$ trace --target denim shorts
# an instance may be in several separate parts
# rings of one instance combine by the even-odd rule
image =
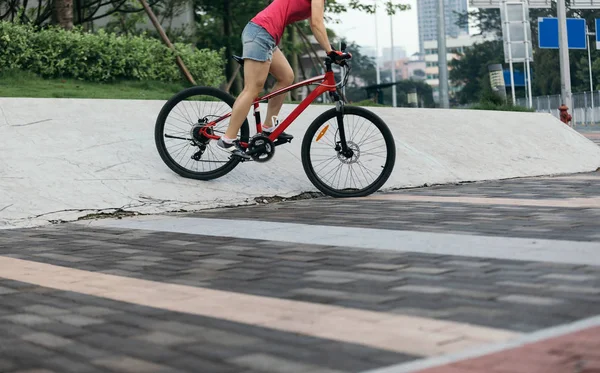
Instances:
[[[274,38],[262,27],[252,22],[249,22],[244,29],[242,33],[243,50],[242,57],[244,59],[250,59],[263,62],[272,59],[273,53],[277,47]]]

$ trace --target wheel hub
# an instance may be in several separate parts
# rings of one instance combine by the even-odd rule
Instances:
[[[202,134],[201,129],[207,127],[203,124],[197,124],[193,126],[192,127],[190,131],[190,136],[193,140],[194,144],[198,146],[205,145],[206,145],[210,142],[210,138],[207,137]],[[214,131],[212,127],[208,127],[206,130],[207,134],[212,135],[214,134]]]
[[[345,164],[352,164],[357,162],[360,157],[360,150],[359,146],[355,143],[351,141],[347,142],[348,149],[350,154],[345,155],[341,148],[338,152],[337,156],[340,161]]]

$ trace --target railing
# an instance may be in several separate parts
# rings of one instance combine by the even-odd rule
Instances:
[[[572,116],[571,126],[586,126],[600,124],[600,91],[593,91],[593,103],[592,100],[592,92],[588,92],[574,93],[572,96],[573,108],[569,108],[569,112]],[[553,95],[549,96],[541,96],[533,97],[533,107],[536,112],[543,112],[550,113],[558,119],[560,114],[559,109],[562,103],[560,95]],[[517,98],[517,105],[528,107],[528,100],[525,98]]]

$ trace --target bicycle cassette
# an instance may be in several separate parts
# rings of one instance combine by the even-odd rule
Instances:
[[[249,143],[248,150],[247,154],[251,156],[254,161],[261,163],[271,160],[275,153],[275,146],[273,142],[267,137],[261,134],[257,134],[251,138]]]

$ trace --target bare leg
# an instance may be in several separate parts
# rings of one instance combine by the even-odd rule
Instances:
[[[235,139],[244,121],[247,117],[251,106],[254,100],[261,92],[268,75],[271,63],[268,61],[262,62],[249,59],[244,60],[244,75],[245,85],[243,90],[236,100],[233,106],[229,125],[225,135],[229,139]]]
[[[273,88],[272,91],[284,88],[292,84],[294,80],[294,73],[289,63],[282,52],[277,47],[273,54],[272,62],[270,68],[270,72],[275,78],[277,82]],[[285,94],[282,94],[270,99],[268,103],[267,114],[263,127],[268,128],[272,127],[272,117],[278,115],[285,99]]]

